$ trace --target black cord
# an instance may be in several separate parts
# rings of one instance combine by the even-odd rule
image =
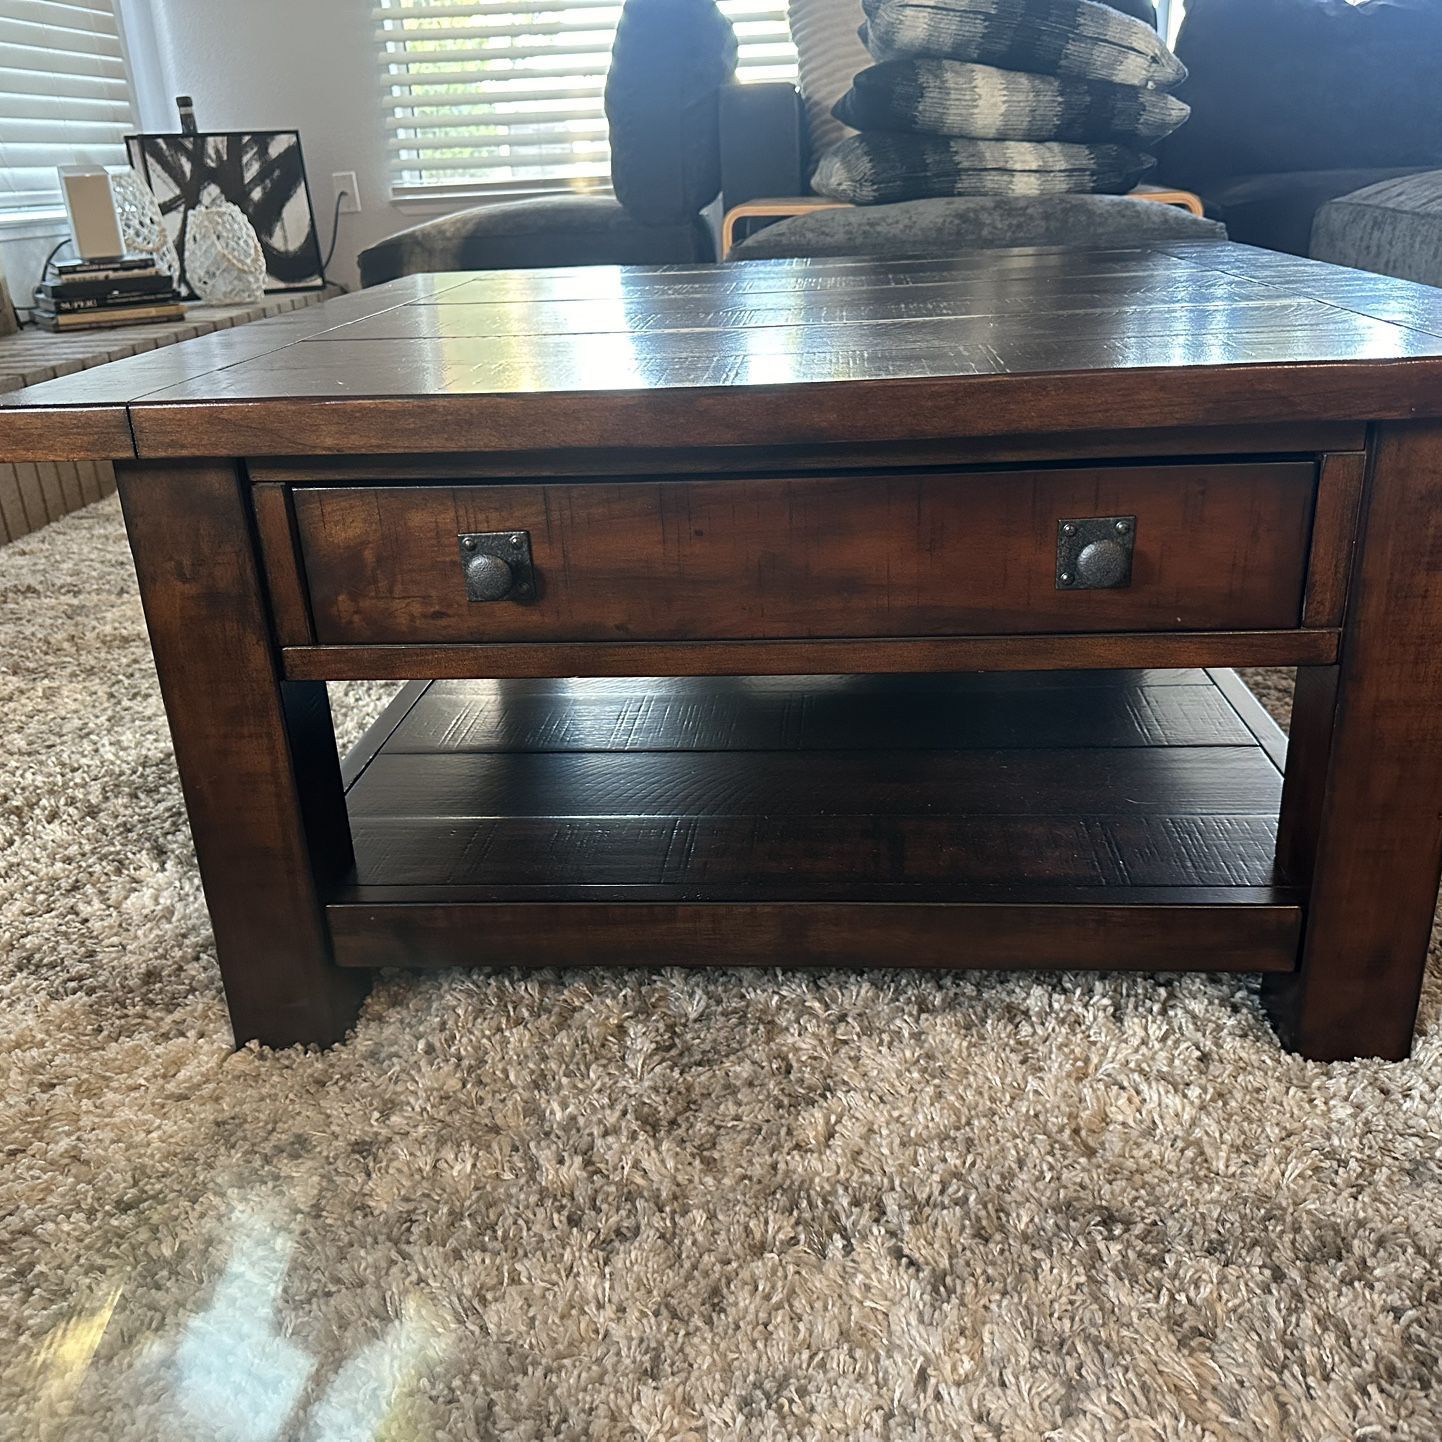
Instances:
[[[61,250],[73,243],[71,237],[67,237],[56,244],[49,253],[42,267],[41,279],[42,283],[48,275],[56,257]]]
[[[67,237],[56,244],[48,254],[42,266],[40,281],[43,282],[48,275],[56,257],[61,250],[72,243],[71,237]],[[12,295],[11,300],[11,307],[17,325],[22,327],[30,323],[26,318],[22,317],[20,308]],[[27,312],[32,311],[34,305],[26,307]]]
[[[337,244],[341,203],[349,193],[343,189],[336,194],[333,218],[332,238],[326,254],[321,263],[321,270],[323,277],[330,264]]]

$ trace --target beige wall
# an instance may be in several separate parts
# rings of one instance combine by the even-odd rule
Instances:
[[[363,246],[437,213],[403,213],[388,200],[380,71],[373,45],[370,0],[125,0],[125,20],[143,123],[152,128],[175,129],[174,94],[191,93],[201,129],[299,128],[322,245],[329,245],[334,198],[332,172],[355,170],[363,209],[343,218],[330,278],[352,287],[357,283],[354,257]]]

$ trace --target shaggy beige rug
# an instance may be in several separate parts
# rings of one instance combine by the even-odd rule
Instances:
[[[1442,1437],[1442,1115],[1437,986],[1428,990],[1416,1058],[1405,1064],[1309,1065],[1278,1051],[1249,984],[1229,979],[571,971],[395,977],[378,985],[352,1041],[327,1053],[231,1053],[206,923],[122,532],[112,501],[0,551],[0,916],[3,1103],[0,1148],[0,1436],[28,1439],[672,1439],[1079,1439],[1426,1439]],[[352,734],[376,703],[376,688],[350,688],[338,708]]]

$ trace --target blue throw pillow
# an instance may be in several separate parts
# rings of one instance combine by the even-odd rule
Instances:
[[[1169,183],[1203,191],[1219,180],[1254,174],[1378,168],[1432,168],[1442,165],[1442,90],[1438,62],[1442,55],[1442,0],[1369,0],[1356,6],[1343,0],[1189,0],[1176,51],[1191,73],[1177,96],[1192,107],[1192,118],[1161,150],[1161,173]]]
[[[612,183],[617,198],[631,215],[648,224],[674,224],[694,216],[714,199],[720,188],[720,148],[718,118],[718,89],[734,77],[737,53],[735,32],[712,0],[627,0],[617,30],[605,92],[605,111],[609,123]]]

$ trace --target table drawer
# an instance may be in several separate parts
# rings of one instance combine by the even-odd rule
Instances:
[[[320,643],[420,643],[549,640],[715,639],[1289,628],[1299,623],[1316,474],[1311,462],[1273,462],[764,478],[295,488],[295,514],[317,639]],[[1134,517],[1129,579],[1116,587],[1084,588],[1059,581],[1059,525],[1071,519]],[[462,535],[525,536],[533,566],[532,585],[499,601],[468,599]]]

